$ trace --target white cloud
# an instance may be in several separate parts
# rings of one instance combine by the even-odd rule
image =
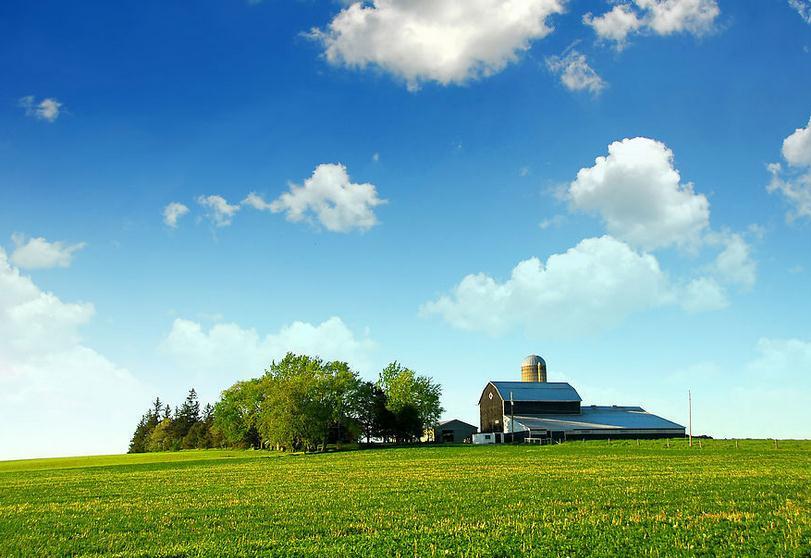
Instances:
[[[560,227],[562,225],[566,222],[566,216],[558,214],[551,217],[543,219],[539,224],[539,228],[543,230]]]
[[[127,372],[81,342],[79,329],[91,319],[94,313],[92,304],[65,303],[51,293],[42,290],[10,264],[4,251],[0,248],[0,421],[9,427],[0,429],[0,459],[23,457],[121,452],[125,449],[134,425],[148,400],[141,385]]]
[[[422,81],[434,81],[444,85],[465,83],[469,80],[495,74],[518,58],[519,53],[528,49],[533,41],[547,36],[552,30],[547,23],[549,16],[564,12],[566,0],[374,0],[370,2],[356,2],[341,11],[324,30],[315,29],[309,34],[323,45],[326,58],[331,64],[363,69],[369,66],[375,66],[404,80],[410,89],[417,89]]]
[[[626,45],[628,36],[633,33],[639,30],[643,23],[629,5],[625,4],[614,5],[612,9],[601,16],[595,17],[590,13],[583,15],[583,22],[592,27],[601,39],[614,41],[617,49],[620,50]]]
[[[45,98],[38,102],[35,100],[34,96],[24,96],[19,101],[19,106],[24,108],[26,115],[40,120],[44,120],[48,122],[53,122],[59,117],[62,103],[52,98]]]
[[[802,19],[807,23],[811,24],[811,0],[788,0],[789,5],[796,10]]]
[[[269,208],[274,212],[285,212],[288,220],[296,222],[315,219],[328,230],[338,232],[348,232],[354,229],[367,230],[376,225],[378,221],[373,208],[387,202],[378,197],[375,185],[368,183],[352,183],[345,167],[339,164],[320,164],[315,170],[310,178],[306,179],[303,185],[290,184],[290,190],[272,202]],[[267,208],[263,199],[262,210]]]
[[[438,315],[455,327],[498,334],[520,326],[532,337],[566,336],[597,331],[618,323],[631,314],[662,306],[678,306],[690,313],[721,310],[729,305],[727,289],[732,286],[747,290],[756,283],[757,267],[750,246],[742,234],[729,231],[714,232],[709,229],[709,204],[705,196],[694,193],[691,183],[682,184],[679,172],[673,167],[673,154],[663,143],[647,138],[632,138],[612,143],[608,148],[608,155],[597,158],[594,166],[582,169],[561,196],[568,201],[571,209],[600,214],[609,234],[598,238],[588,238],[564,253],[549,256],[546,263],[537,258],[526,259],[515,266],[508,280],[501,282],[484,273],[467,275],[451,292],[423,305],[420,310],[421,315]],[[705,255],[698,250],[709,247],[716,252],[711,262],[685,270],[673,280],[662,270],[656,257],[645,252],[668,246],[691,248],[690,256]],[[566,218],[558,214],[539,223],[541,230],[560,225]],[[751,234],[763,233],[756,226]]]
[[[163,209],[163,220],[166,225],[172,228],[177,228],[178,224],[178,220],[189,212],[189,208],[184,204],[176,202],[171,202]]]
[[[772,178],[766,189],[769,193],[779,192],[788,202],[791,208],[785,217],[789,222],[801,218],[811,218],[811,118],[806,128],[798,128],[784,140],[782,147],[782,154],[789,167],[785,172],[781,164],[773,163],[767,166]]]
[[[646,24],[657,34],[666,35],[682,32],[686,32],[696,35],[702,35],[712,30],[716,19],[721,13],[716,0],[635,0],[635,2],[645,15]]]
[[[782,153],[784,158],[789,165],[797,167],[807,166],[811,166],[811,119],[809,119],[808,125],[804,128],[798,128],[784,140],[782,147]]]
[[[634,0],[615,5],[611,10],[600,16],[593,16],[590,12],[583,17],[584,23],[593,28],[600,39],[614,41],[616,47],[619,51],[626,45],[629,35],[636,33],[648,33],[665,36],[677,33],[689,33],[699,37],[713,31],[720,10],[716,0]]]
[[[571,50],[562,56],[550,56],[545,59],[547,67],[552,73],[559,76],[561,81],[566,88],[572,91],[579,91],[586,90],[595,95],[599,94],[606,85],[605,81],[601,78],[587,62],[586,56],[575,50]]]
[[[17,267],[28,269],[42,269],[58,267],[66,268],[70,266],[74,254],[86,246],[84,242],[69,245],[60,241],[50,242],[43,237],[27,238],[23,234],[16,233],[11,236],[15,247],[10,259]]]
[[[243,205],[247,205],[261,211],[267,211],[271,210],[271,203],[266,201],[258,194],[252,191],[241,203]]]
[[[751,247],[739,233],[724,232],[722,233],[714,233],[707,236],[707,242],[712,245],[719,245],[724,247],[716,257],[711,267],[711,271],[722,281],[747,289],[752,288],[756,282],[757,272],[757,265],[751,254]]]
[[[672,289],[655,256],[637,253],[625,243],[608,236],[584,240],[566,252],[550,256],[545,263],[535,257],[522,261],[512,270],[510,278],[502,283],[483,273],[467,275],[450,293],[422,306],[421,315],[439,315],[456,328],[499,334],[521,325],[532,336],[563,336],[597,331],[614,325],[630,314],[674,302]]]
[[[716,280],[710,277],[699,277],[689,282],[680,292],[679,301],[680,306],[689,313],[697,313],[723,309],[729,305],[725,290]]]
[[[200,196],[196,199],[199,204],[207,209],[207,216],[212,223],[217,227],[222,227],[229,226],[232,222],[233,218],[240,208],[240,205],[230,205],[222,196],[216,195],[210,195],[208,196]]]
[[[806,218],[811,218],[811,170],[803,174],[797,174],[784,179],[782,166],[778,163],[773,163],[768,165],[768,169],[772,176],[771,182],[766,186],[769,193],[780,192],[792,208],[786,213],[786,221],[791,222],[797,219]]]
[[[673,152],[662,143],[652,139],[637,137],[612,143],[608,147],[608,155],[596,158],[594,166],[580,170],[568,190],[568,196],[572,209],[600,214],[609,234],[647,250],[674,245],[687,248],[700,245],[702,232],[709,226],[709,202],[704,195],[694,193],[692,183],[681,184],[679,172],[673,167]]]
[[[219,323],[206,330],[200,323],[184,319],[176,319],[169,333],[162,343],[162,350],[174,360],[177,366],[196,373],[203,377],[215,378],[221,390],[231,382],[260,375],[272,360],[281,358],[288,352],[321,356],[326,359],[348,361],[354,368],[363,370],[368,368],[370,354],[374,348],[374,344],[367,335],[359,336],[352,332],[340,318],[332,317],[317,325],[297,321],[283,327],[275,333],[260,335],[254,328],[244,328],[234,323]]]

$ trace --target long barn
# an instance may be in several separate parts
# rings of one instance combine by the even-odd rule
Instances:
[[[532,441],[625,438],[651,438],[684,437],[686,427],[648,412],[637,406],[609,406],[583,405],[582,400],[575,388],[566,382],[547,382],[546,362],[538,355],[529,355],[522,364],[521,381],[491,381],[485,387],[479,400],[480,416],[480,434],[474,435],[474,443],[498,443],[503,441],[524,439]]]

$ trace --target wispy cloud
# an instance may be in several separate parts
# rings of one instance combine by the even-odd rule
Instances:
[[[25,111],[26,116],[28,116],[51,123],[57,120],[61,112],[62,103],[53,98],[45,98],[38,102],[35,97],[30,95],[20,98],[19,104]]]

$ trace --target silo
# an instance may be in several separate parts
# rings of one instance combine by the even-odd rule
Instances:
[[[524,382],[547,382],[547,377],[546,364],[543,358],[533,354],[525,358],[521,367],[521,380]]]

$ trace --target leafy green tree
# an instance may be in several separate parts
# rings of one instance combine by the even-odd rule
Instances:
[[[272,362],[262,380],[266,396],[262,403],[258,428],[260,435],[267,445],[280,448],[298,450],[312,450],[320,446],[324,450],[331,436],[340,441],[345,434],[357,432],[355,404],[360,383],[357,374],[349,368],[347,363],[338,361],[326,362],[319,358],[289,353],[281,360]]]
[[[155,428],[150,435],[147,445],[147,451],[153,452],[160,451],[167,451],[179,449],[179,442],[175,436],[171,418],[164,418]]]
[[[182,440],[180,446],[184,449],[203,449],[208,448],[208,436],[205,422],[199,421],[194,423]]]
[[[395,435],[396,425],[396,418],[393,412],[388,408],[386,394],[375,382],[363,382],[359,387],[356,394],[355,415],[361,433],[368,443],[374,438],[379,438],[386,441]]]
[[[413,442],[417,440],[422,436],[424,429],[419,410],[414,406],[410,404],[404,404],[395,414],[395,434],[398,442]]]
[[[420,433],[436,423],[444,410],[440,405],[441,391],[441,386],[425,376],[419,375],[395,361],[389,364],[380,374],[377,385],[386,393],[388,407],[396,416],[408,406],[412,407],[416,410],[417,418],[413,420],[420,423]],[[409,432],[400,430],[399,435],[407,438],[411,436]],[[412,420],[411,415],[412,411],[407,411],[409,425]],[[406,423],[397,421],[400,426]]]
[[[256,429],[261,405],[265,395],[262,385],[264,379],[252,379],[245,381],[239,382],[222,392],[221,397],[214,407],[211,427],[221,438],[224,445],[235,447],[260,447]]]

